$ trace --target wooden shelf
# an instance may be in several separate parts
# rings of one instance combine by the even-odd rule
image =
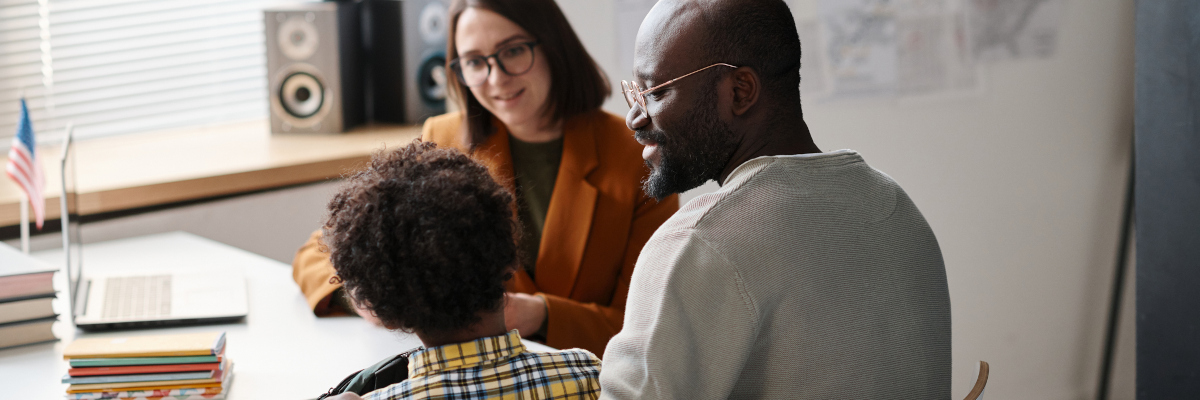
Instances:
[[[420,136],[420,126],[366,126],[344,134],[271,134],[266,120],[211,127],[99,138],[77,142],[75,160],[78,208],[81,214],[88,215],[263,190],[336,178],[364,164],[376,150],[404,145]],[[61,145],[39,146],[38,154],[46,175],[46,220],[58,219],[60,190],[58,157],[61,152]],[[0,226],[16,225],[19,221],[20,189],[5,177],[0,185]],[[6,154],[0,157],[0,163],[8,163]]]

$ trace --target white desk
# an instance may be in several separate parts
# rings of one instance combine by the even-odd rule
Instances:
[[[18,399],[62,399],[67,386],[59,382],[69,366],[62,358],[63,347],[76,337],[101,337],[222,330],[227,332],[227,355],[236,364],[228,399],[314,399],[349,374],[385,358],[421,344],[414,335],[387,331],[355,317],[316,318],[312,314],[292,278],[289,265],[186,233],[177,232],[85,245],[83,251],[84,271],[138,270],[155,266],[169,266],[178,270],[216,268],[241,269],[246,277],[250,312],[242,323],[96,333],[85,333],[76,329],[66,316],[68,308],[62,297],[56,300],[55,309],[62,314],[54,329],[61,342],[0,350],[0,397]],[[59,250],[37,253],[36,257],[61,266],[62,254]],[[526,341],[531,351],[548,351],[549,347]],[[56,277],[60,290],[66,286],[61,272]]]

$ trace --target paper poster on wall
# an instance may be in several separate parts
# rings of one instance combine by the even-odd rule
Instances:
[[[899,2],[896,10],[897,48],[897,92],[903,96],[913,96],[966,91],[978,86],[978,70],[970,58],[966,40],[961,2],[952,0],[906,0]]]
[[[615,9],[615,17],[614,24],[616,35],[616,45],[618,57],[618,68],[617,75],[624,76],[632,73],[634,62],[634,51],[637,33],[643,20],[657,0],[616,0],[614,5]]]
[[[819,4],[819,16],[826,45],[825,52],[831,84],[830,98],[882,97],[887,98],[917,96],[969,91],[978,87],[978,70],[970,58],[961,0],[822,0]]]
[[[889,0],[824,0],[819,3],[819,10],[826,46],[825,53],[829,69],[829,74],[834,97],[891,96],[895,93],[897,80],[897,53],[895,3]]]
[[[1058,31],[1065,5],[1063,0],[967,0],[966,13],[973,53],[976,60],[983,62],[994,62],[1015,59],[1052,57],[1056,52]]]

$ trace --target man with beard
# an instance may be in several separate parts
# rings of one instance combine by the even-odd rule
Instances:
[[[792,15],[783,0],[660,0],[642,23],[635,47],[635,81],[622,83],[631,108],[626,121],[644,147],[643,156],[652,171],[643,189],[658,199],[716,179],[721,189],[690,201],[656,231],[641,253],[631,283],[623,330],[607,344],[601,376],[602,398],[915,398],[949,398],[951,369],[950,305],[944,264],[936,238],[915,204],[893,179],[867,165],[859,154],[849,149],[823,153],[813,141],[802,114],[799,90],[800,45]]]

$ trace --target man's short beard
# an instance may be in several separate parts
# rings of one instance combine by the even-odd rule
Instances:
[[[721,173],[732,156],[736,143],[733,133],[727,125],[717,117],[715,89],[683,118],[681,126],[670,129],[674,132],[669,136],[660,131],[637,131],[635,137],[649,139],[657,143],[660,164],[656,167],[646,162],[652,173],[643,181],[643,189],[646,194],[659,200],[676,193],[681,193],[699,186],[710,180],[719,179]]]

